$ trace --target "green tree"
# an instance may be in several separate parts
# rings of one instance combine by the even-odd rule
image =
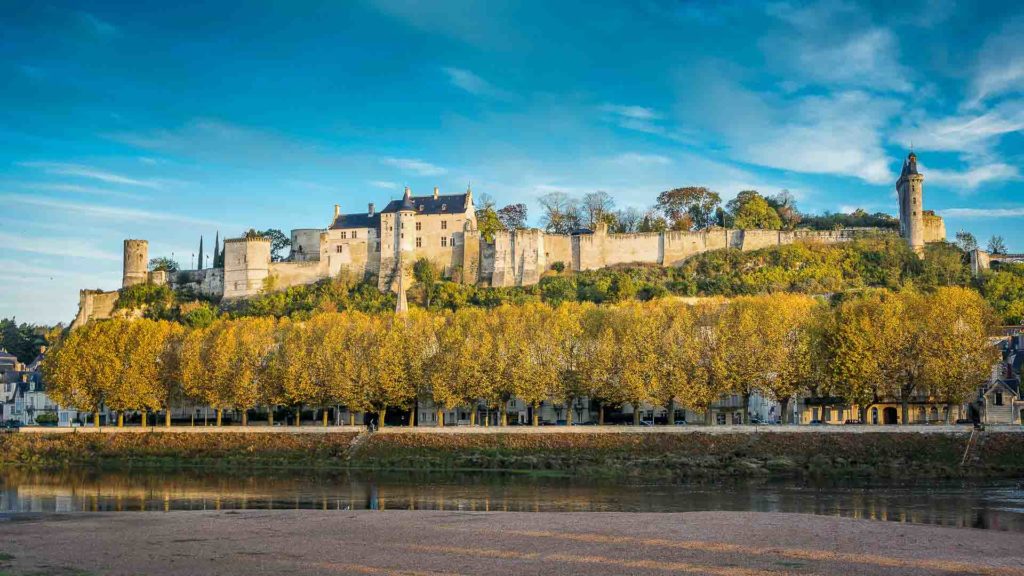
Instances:
[[[154,271],[161,271],[170,273],[179,271],[180,267],[177,261],[167,257],[156,257],[149,260],[149,270]]]
[[[998,235],[995,235],[990,238],[987,248],[987,251],[993,254],[1003,254],[1007,253],[1007,249],[1003,237]]]
[[[262,237],[269,239],[271,243],[271,257],[272,261],[277,262],[282,261],[286,256],[285,251],[291,247],[291,239],[280,230],[271,228],[257,232],[256,234]]]
[[[433,297],[437,289],[437,283],[439,275],[435,266],[428,258],[421,258],[416,260],[413,266],[413,274],[416,281],[422,286],[424,297],[424,306],[429,308]]]
[[[782,227],[782,221],[775,209],[770,205],[765,198],[755,191],[743,191],[726,205],[732,215],[734,226],[741,229],[778,229]]]
[[[702,187],[683,187],[661,192],[657,198],[656,208],[671,222],[672,230],[704,229],[713,225],[715,212],[721,201],[719,194]]]

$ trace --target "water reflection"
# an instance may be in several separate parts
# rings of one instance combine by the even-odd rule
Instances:
[[[89,469],[45,471],[0,470],[0,513],[19,512],[140,511],[256,509],[308,509],[331,510],[374,509],[489,511],[609,511],[676,512],[710,510],[792,512],[880,520],[1024,532],[1024,490],[1017,482],[892,484],[781,482],[653,485],[589,482],[572,479],[485,473],[465,474],[369,473],[303,474],[292,471],[244,474],[193,470],[159,471],[104,471]]]

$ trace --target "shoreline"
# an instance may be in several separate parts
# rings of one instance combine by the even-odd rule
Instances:
[[[568,475],[592,478],[648,478],[662,480],[725,477],[750,478],[766,477],[837,476],[899,478],[1019,477],[1024,474],[1024,433],[993,431],[972,434],[965,431],[920,433],[913,429],[890,434],[887,430],[800,432],[776,428],[769,433],[723,431],[711,434],[702,430],[661,433],[637,430],[609,433],[560,432],[521,433],[517,430],[501,430],[495,433],[426,432],[406,428],[368,434],[353,430],[287,434],[232,432],[213,433],[7,434],[0,436],[0,466],[51,468],[78,466],[158,468],[200,466],[216,469],[276,469],[451,471],[506,471]]]
[[[713,574],[719,576],[835,573],[837,565],[850,576],[936,574],[975,574],[989,576],[1024,576],[1024,553],[1017,533],[796,514],[747,512],[624,513],[548,513],[425,511],[277,511],[86,513],[27,516],[0,524],[0,572],[16,576],[41,572],[57,575],[139,574],[248,576],[252,574],[550,574]]]

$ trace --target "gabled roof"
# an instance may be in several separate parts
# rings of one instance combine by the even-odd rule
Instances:
[[[440,215],[449,214],[465,214],[467,199],[467,194],[456,194],[454,195],[439,195],[436,199],[432,196],[409,196],[408,200],[411,208],[418,214]],[[403,200],[393,200],[381,211],[385,213],[395,213],[402,209],[405,202],[404,197]]]
[[[379,228],[380,222],[380,214],[375,212],[372,216],[367,213],[361,213],[357,214],[343,214],[338,216],[329,228],[334,229],[373,228]]]

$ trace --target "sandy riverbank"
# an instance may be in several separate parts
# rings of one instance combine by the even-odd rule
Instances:
[[[1024,576],[1024,549],[1021,534],[790,514],[714,512],[671,514],[603,513],[531,513],[247,511],[95,514],[14,517],[0,523],[0,558],[0,574],[178,575],[399,574],[713,574],[721,576],[752,576],[756,574],[842,574],[846,575],[981,574],[997,576]]]

